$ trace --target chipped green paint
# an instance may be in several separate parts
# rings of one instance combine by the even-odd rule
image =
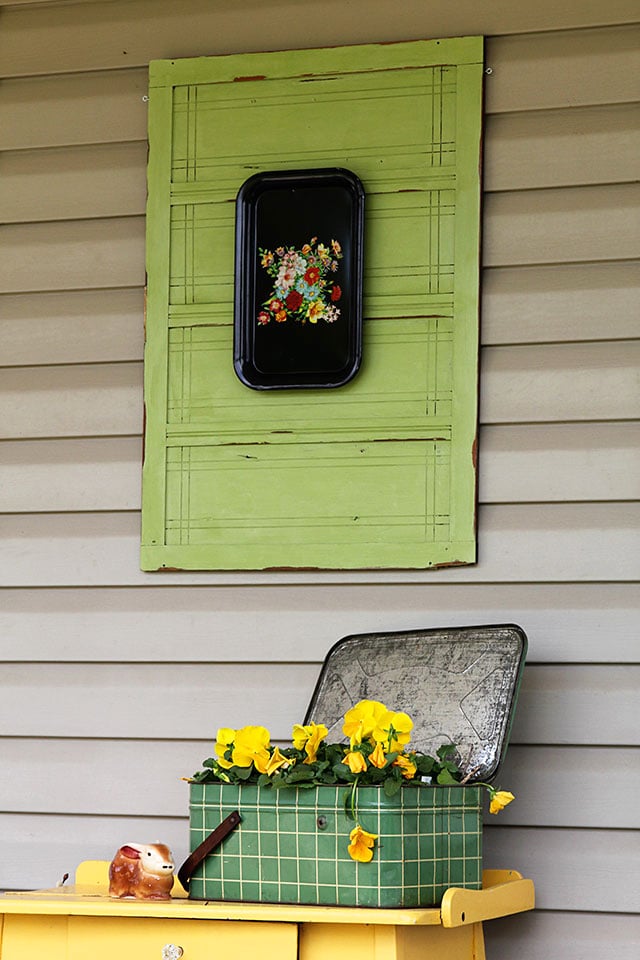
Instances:
[[[475,443],[477,411],[478,309],[482,38],[455,39],[153,62],[150,71],[147,255],[148,287],[145,362],[146,423],[143,480],[142,569],[419,568],[475,561]],[[365,188],[364,344],[362,370],[350,384],[334,390],[252,391],[238,382],[233,369],[234,200],[240,185],[255,171],[343,166],[360,176]]]

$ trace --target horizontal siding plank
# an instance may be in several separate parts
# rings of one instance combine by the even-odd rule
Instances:
[[[487,44],[485,62],[493,71],[486,84],[486,110],[490,113],[547,109],[611,103],[634,102],[640,99],[640,58],[638,42],[639,34],[638,24],[632,26],[568,32],[545,33],[490,39]]]
[[[531,425],[507,425],[483,427],[480,433],[480,468],[479,499],[481,503],[608,501],[632,499],[640,496],[640,424],[630,423],[587,423]],[[142,447],[140,438],[127,436],[74,439],[3,441],[0,462],[0,512],[44,512],[122,510],[140,510]]]
[[[595,264],[566,264],[549,267],[518,267],[486,269],[483,276],[481,337],[485,346],[525,343],[628,339],[640,336],[640,281],[636,264],[611,262]],[[0,296],[0,335],[3,340],[3,365],[27,365],[142,360],[143,347],[143,287],[129,288],[6,294]]]
[[[144,141],[51,149],[10,151],[0,155],[0,208],[4,222],[8,223],[122,216],[144,213],[146,201],[146,175],[147,145]]]
[[[212,752],[211,736],[208,741],[181,741],[8,738],[1,740],[4,776],[0,784],[0,809],[6,812],[60,814],[184,816],[189,792],[182,778],[192,775]],[[499,783],[514,792],[517,800],[501,814],[500,823],[511,826],[530,826],[632,829],[640,828],[640,811],[635,800],[640,789],[640,767],[637,750],[609,749],[581,748],[532,748],[511,746],[499,775]],[[611,791],[604,805],[598,790],[575,791],[576,783],[594,783],[601,777],[605,766],[608,782],[625,782],[626,791]],[[118,776],[118,771],[127,771],[126,776]],[[487,813],[488,823],[494,819]]]
[[[287,7],[269,6],[253,9],[249,19],[242,4],[212,5],[204,0],[183,0],[179,13],[167,0],[114,0],[108,4],[83,4],[82,16],[64,6],[34,11],[19,8],[5,13],[5,38],[0,54],[7,76],[123,67],[145,64],[149,59],[183,57],[353,43],[478,34],[508,34],[634,22],[638,16],[631,0],[615,0],[604,13],[595,2],[561,5],[545,0],[533,5],[478,5],[472,0],[463,0],[453,6],[441,0],[430,3],[428,17],[420,0],[408,0],[393,9],[381,0],[356,0],[346,10],[339,0],[328,0],[308,10],[303,18],[292,17]],[[520,48],[519,54],[529,69],[520,82],[526,87],[545,78],[536,69],[541,44],[548,38],[543,34],[542,40]],[[586,40],[573,41],[574,58],[585,82],[593,89],[595,83],[582,64],[584,59],[610,50]],[[547,41],[548,57],[555,60],[566,46],[561,33],[555,44]],[[630,69],[621,56],[612,61],[612,69]],[[615,48],[616,37],[609,42]]]
[[[189,853],[188,822],[186,818],[122,817],[113,818],[103,817],[49,816],[39,814],[13,815],[0,812],[0,841],[3,845],[3,857],[0,866],[0,889],[37,889],[54,887],[67,873],[72,880],[78,864],[86,860],[111,860],[119,846],[130,841],[168,843],[177,864],[183,863]]]
[[[0,92],[0,150],[17,150],[85,144],[147,140],[147,107],[142,98],[148,94],[148,69],[134,69],[38,78],[34,77],[16,80],[4,80]]]
[[[123,289],[49,292],[45,294],[7,294],[0,296],[0,337],[3,345],[2,354],[2,365],[57,364],[141,360],[143,356],[144,336],[144,296],[142,287]]]
[[[630,182],[637,179],[637,157],[640,152],[640,131],[637,121],[637,104],[612,105],[512,114],[499,114],[487,117],[484,141],[484,189],[490,191],[501,191],[549,187]]]
[[[223,585],[339,583],[430,583],[567,582],[636,581],[640,554],[640,505],[623,503],[619,504],[550,504],[486,505],[479,508],[479,564],[439,570],[331,571],[234,571],[142,573],[139,569],[139,517],[137,513],[10,515],[0,516],[0,581],[6,586],[50,586]]]
[[[502,423],[604,420],[625,420],[638,417],[640,340],[575,344],[494,347],[482,350],[480,420],[483,425]],[[6,368],[3,372],[0,394],[13,414],[0,425],[0,438],[7,439],[140,434],[142,419],[142,363],[116,363],[112,364]]]
[[[481,336],[484,345],[515,343],[556,342],[576,340],[610,340],[640,337],[640,277],[636,262],[601,262],[597,263],[497,268],[484,269],[482,281],[482,313]]]
[[[0,661],[55,661],[178,662],[209,662],[213,656],[220,662],[318,662],[339,638],[354,634],[510,622],[521,624],[529,639],[528,662],[601,662],[606,636],[606,658],[611,663],[638,662],[637,625],[640,615],[640,594],[636,584],[546,584],[476,584],[430,583],[426,590],[422,585],[342,583],[335,585],[225,587],[157,586],[153,578],[150,585],[131,588],[4,589],[0,595]],[[182,635],[188,636],[188,646],[175,642]]]
[[[640,940],[640,919],[638,915],[614,915],[561,912],[535,911],[492,921],[483,926],[487,953],[491,960],[513,960],[516,944],[518,960],[547,960],[560,957],[565,960],[637,960],[638,944]]]
[[[3,371],[2,392],[9,409],[16,410],[11,423],[6,424],[5,436],[58,437],[74,435],[140,435],[143,421],[142,382],[142,363],[109,364],[43,367],[39,368],[10,368]]]
[[[220,726],[238,728],[248,724],[265,724],[275,740],[288,740],[293,723],[302,722],[319,673],[320,663],[216,663],[144,664],[88,663],[14,663],[4,663],[0,683],[0,714],[2,730],[10,730],[13,737],[61,737],[211,740]],[[640,665],[554,665],[528,664],[525,669],[511,739],[513,744],[640,747],[637,719],[640,706]],[[74,711],[57,710],[56,706],[73,702]],[[610,709],[615,697],[616,710]]]
[[[142,443],[139,437],[104,437],[78,440],[5,441],[0,448],[0,512],[107,510],[139,510],[141,506],[141,485]]]
[[[640,832],[593,830],[588,831],[527,828],[502,828],[497,825],[484,829],[484,863],[487,868],[503,868],[508,864],[536,882],[536,907],[542,910],[565,910],[633,913],[637,911],[637,890],[640,883]],[[577,785],[577,789],[598,788],[594,785]],[[610,952],[601,956],[612,957]]]
[[[488,42],[486,60],[493,70],[487,84],[486,108],[489,114],[616,103],[631,103],[640,99],[636,26],[496,38]],[[46,47],[34,42],[34,31],[28,31],[24,39],[39,67],[34,73],[51,71],[55,76],[5,80],[0,95],[0,149],[8,150],[146,139],[146,106],[142,99],[147,89],[147,70],[141,66],[130,69],[130,54],[123,55],[117,70],[96,70],[95,56],[83,67],[93,72],[59,73],[42,53],[59,49],[51,40],[51,31],[46,28]],[[402,39],[423,38],[426,30],[413,22],[407,34],[407,26],[399,27]],[[142,62],[163,56],[162,45],[154,43]],[[166,57],[177,57],[174,27]],[[60,70],[71,69],[69,57],[61,57]],[[189,34],[188,56],[194,56],[193,32]],[[249,50],[248,39],[243,28],[242,52]],[[264,34],[257,34],[259,49],[266,49]],[[358,17],[356,39],[362,40],[362,22]],[[290,34],[290,19],[287,15],[288,46],[295,47]],[[341,14],[338,43],[345,43]],[[137,27],[149,33],[149,25],[136,20]],[[283,48],[281,31],[274,49]],[[206,53],[211,53],[209,33],[205,33],[207,46]],[[601,65],[598,71],[592,70],[595,59]],[[94,40],[99,43],[96,33],[87,25]],[[321,16],[328,23],[323,4]],[[57,7],[54,15],[57,23],[60,11]],[[312,46],[322,46],[315,37]],[[117,49],[122,50],[121,33]],[[395,11],[389,14],[398,23]],[[221,12],[216,8],[216,22]]]
[[[551,263],[624,260],[640,255],[640,232],[637,214],[640,198],[640,188],[632,184],[489,194],[485,207],[485,236],[483,254],[485,266],[496,267]],[[144,284],[144,218],[139,216],[6,225],[0,236],[0,250],[5,264],[0,293],[9,293],[134,286]]]
[[[483,247],[483,262],[485,266],[498,266],[629,259],[640,256],[640,184],[617,185],[488,194],[485,198]]]
[[[613,342],[485,348],[482,353],[480,420],[482,424],[528,421],[569,421],[637,418],[640,410],[640,341]]]
[[[552,501],[557,502],[632,499],[640,497],[640,424],[631,423],[583,423],[482,427],[480,435],[479,499],[481,503]]]
[[[144,217],[124,217],[119,218],[92,220],[79,220],[34,224],[6,225],[0,234],[0,250],[5,266],[0,284],[0,293],[36,292],[74,289],[143,286],[145,280],[144,253]]]
[[[1,679],[0,728],[11,729],[14,736],[71,736],[151,739],[197,739],[214,741],[218,726],[238,728],[248,724],[265,724],[275,739],[287,738],[294,723],[302,723],[318,674],[318,664],[286,664],[264,663],[256,665],[182,663],[178,668],[171,664],[123,665],[115,663],[90,664],[4,664]],[[57,710],[55,704],[74,703],[73,711]],[[187,766],[181,775],[190,775],[193,771]],[[26,703],[30,704],[30,710],[19,709]]]
[[[517,801],[502,812],[500,822],[510,826],[531,826],[624,829],[640,829],[640,808],[636,801],[640,787],[640,752],[639,748],[565,747],[525,747],[511,744],[495,783],[514,792]],[[601,791],[589,787],[604,778],[611,784],[624,784],[624,790],[609,790],[604,804]],[[492,822],[494,817],[487,813],[486,820]],[[525,709],[519,705],[518,713]]]
[[[511,737],[513,743],[526,744],[554,744],[639,746],[640,729],[637,722],[640,711],[640,666],[610,666],[590,665],[572,666],[548,665],[528,665],[525,670]],[[611,704],[615,699],[616,708],[612,711]]]
[[[636,105],[610,105],[590,108],[489,116],[487,120],[485,135],[484,187],[489,191],[509,191],[535,188],[620,183],[636,180],[636,158],[640,149],[640,132],[636,124]],[[0,205],[4,223],[139,215],[145,212],[147,147],[145,140],[43,149],[10,151],[0,155]],[[611,152],[610,145],[615,137],[616,149]]]

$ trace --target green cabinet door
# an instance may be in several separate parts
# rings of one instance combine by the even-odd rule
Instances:
[[[143,478],[142,569],[419,568],[475,561],[475,536],[480,174],[482,99],[482,38],[467,38],[152,62],[150,69],[145,380],[146,427]],[[340,167],[354,171],[365,188],[363,360],[359,374],[337,389],[251,390],[238,380],[233,370],[234,200],[243,182],[255,172]]]

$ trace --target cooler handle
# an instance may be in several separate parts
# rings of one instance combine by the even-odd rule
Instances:
[[[178,871],[178,878],[184,889],[188,892],[191,876],[200,863],[211,853],[216,849],[232,830],[236,828],[241,821],[240,811],[233,811],[221,824],[212,831],[209,835],[187,858]]]

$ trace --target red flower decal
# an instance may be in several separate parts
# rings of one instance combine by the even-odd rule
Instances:
[[[288,308],[292,311],[297,311],[303,302],[303,298],[302,294],[294,290],[289,293],[286,299],[286,304]]]
[[[339,300],[342,294],[341,287],[338,285],[334,285],[331,291],[331,300],[335,302]]]
[[[304,281],[310,285],[315,284],[318,280],[320,276],[320,272],[318,267],[311,267],[307,269],[304,275]]]

